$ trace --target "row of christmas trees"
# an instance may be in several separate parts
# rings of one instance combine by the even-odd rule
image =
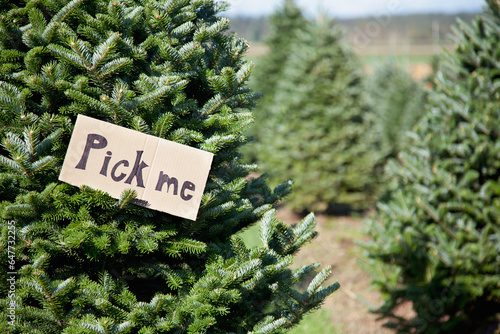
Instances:
[[[342,42],[340,33],[333,22],[324,17],[311,21],[306,19],[294,1],[288,0],[271,19],[272,33],[268,41],[270,53],[258,63],[253,85],[265,93],[255,110],[256,125],[253,134],[257,141],[247,152],[263,166],[262,171],[270,173],[271,179],[287,177],[294,179],[294,191],[288,204],[298,211],[338,209],[341,204],[356,209],[367,209],[378,201],[375,217],[367,220],[365,230],[371,241],[363,245],[373,273],[373,283],[385,296],[384,305],[376,311],[399,333],[493,333],[500,325],[500,52],[500,13],[498,1],[489,0],[484,14],[477,17],[470,25],[460,21],[453,38],[457,46],[453,53],[443,53],[440,65],[432,79],[428,100],[417,84],[393,66],[385,67],[366,81],[354,53]],[[409,319],[397,313],[401,306],[410,304],[416,315]]]
[[[255,110],[255,124],[249,133],[256,138],[256,145],[249,145],[245,152],[262,165],[262,170],[270,174],[271,182],[275,183],[283,177],[294,179],[294,192],[286,203],[298,211],[330,211],[363,210],[371,207],[383,191],[382,172],[387,159],[396,155],[405,143],[405,132],[411,129],[423,113],[426,97],[422,87],[413,80],[409,74],[394,62],[384,64],[367,80],[360,62],[355,54],[345,43],[342,32],[334,21],[322,15],[313,21],[306,18],[293,0],[286,0],[283,5],[270,19],[272,30],[267,42],[269,53],[258,60],[252,87],[265,93]]]

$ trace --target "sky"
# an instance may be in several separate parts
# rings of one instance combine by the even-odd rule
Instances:
[[[413,13],[442,13],[479,12],[486,3],[484,0],[296,0],[296,2],[304,11],[310,15],[316,15],[320,9],[331,17],[344,18],[366,16],[374,16],[393,15]],[[241,16],[258,16],[272,14],[283,2],[283,0],[227,0],[231,5],[231,9],[225,13],[228,17]]]

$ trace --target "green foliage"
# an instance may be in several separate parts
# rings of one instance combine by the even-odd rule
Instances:
[[[287,61],[291,54],[291,50],[292,46],[296,41],[299,35],[307,27],[308,22],[294,0],[284,0],[282,5],[270,18],[271,32],[265,42],[269,50],[265,56],[257,60],[255,75],[250,84],[257,90],[263,93],[262,97],[259,101],[254,113],[255,124],[248,129],[247,134],[255,140],[260,141],[261,132],[260,125],[268,121],[268,115],[274,107],[274,98],[279,89],[278,86],[283,74]],[[251,160],[257,160],[255,145],[251,144],[244,148],[243,153]]]
[[[361,67],[353,53],[341,41],[341,33],[333,22],[324,19],[324,22],[311,23],[308,29],[304,30],[299,39],[291,46],[290,55],[279,81],[271,107],[266,109],[265,120],[257,124],[259,132],[258,158],[261,162],[263,171],[270,174],[272,181],[285,177],[294,180],[294,193],[287,202],[297,211],[308,210],[326,210],[333,204],[349,205],[355,209],[364,209],[373,204],[377,189],[375,170],[376,157],[370,128],[373,123],[373,113],[366,102],[363,90]]]
[[[298,7],[295,0],[284,0],[282,6],[269,18],[271,27],[271,33],[265,42],[269,49],[268,55],[261,60],[258,65],[254,80],[258,86],[258,89],[264,92],[264,97],[259,103],[260,108],[264,105],[272,103],[277,86],[281,78],[281,74],[286,66],[286,62],[291,54],[291,48],[300,33],[307,27],[308,23],[302,12]]]
[[[403,151],[396,160],[391,161],[387,171],[397,184],[390,199],[379,204],[377,218],[366,222],[367,231],[374,241],[366,245],[367,255],[372,258],[375,285],[385,294],[385,304],[377,311],[400,333],[491,333],[499,326],[500,306],[500,134],[498,124],[500,117],[500,90],[499,77],[500,9],[497,1],[488,1],[489,8],[470,25],[461,22],[455,36],[457,46],[454,52],[442,56],[440,70],[436,76],[436,84],[427,113],[413,135],[412,146]],[[411,319],[398,317],[397,307],[409,301],[417,315]]]
[[[338,288],[338,284],[323,285],[332,272],[328,267],[319,271],[305,293],[292,288],[319,266],[313,265],[293,271],[288,268],[296,252],[316,236],[314,216],[309,216],[296,226],[288,226],[276,219],[272,206],[291,191],[288,182],[271,191],[263,178],[252,179],[246,176],[257,166],[243,164],[238,150],[246,141],[244,129],[253,120],[250,111],[259,95],[246,86],[254,66],[242,57],[248,47],[245,41],[227,33],[228,20],[218,15],[228,5],[211,0],[172,1],[138,0],[76,0],[70,1],[32,0],[3,2],[0,6],[0,137],[2,144],[0,151],[0,259],[3,264],[13,262],[13,268],[0,267],[0,303],[3,309],[15,304],[15,320],[3,311],[0,317],[0,331],[8,333],[58,334],[121,333],[281,333],[299,322],[305,314],[319,307],[324,299]],[[117,201],[105,193],[86,187],[77,188],[57,181],[76,117],[79,113],[214,153],[214,159],[197,220],[192,221],[133,205],[134,191],[125,191]],[[262,226],[262,245],[248,249],[235,234],[255,223]],[[9,294],[9,271],[17,271],[15,295]],[[11,236],[15,234],[15,246],[7,242]]]
[[[404,147],[408,145],[408,137],[406,133],[411,130],[421,118],[425,110],[426,98],[426,94],[422,86],[414,80],[408,72],[395,62],[395,58],[387,61],[376,69],[373,75],[368,79],[367,86],[367,90],[370,103],[375,112],[375,125],[373,129],[377,134],[376,136],[380,138],[380,154],[384,157],[382,161],[391,157],[395,157]]]

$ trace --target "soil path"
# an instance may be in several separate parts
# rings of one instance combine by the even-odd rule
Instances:
[[[361,247],[355,241],[362,240],[363,236],[361,230],[363,222],[361,218],[343,217],[332,217],[320,215],[316,217],[318,223],[317,230],[320,235],[311,243],[303,247],[296,256],[294,266],[319,262],[322,266],[331,265],[334,274],[332,279],[341,283],[341,288],[326,300],[322,308],[331,312],[332,323],[344,334],[386,334],[392,332],[382,327],[382,322],[376,320],[377,316],[369,312],[370,307],[375,307],[381,305],[381,299],[379,293],[370,287],[370,276],[362,268],[364,260]],[[283,221],[290,224],[299,222],[302,218],[285,207],[278,209],[277,217]]]

